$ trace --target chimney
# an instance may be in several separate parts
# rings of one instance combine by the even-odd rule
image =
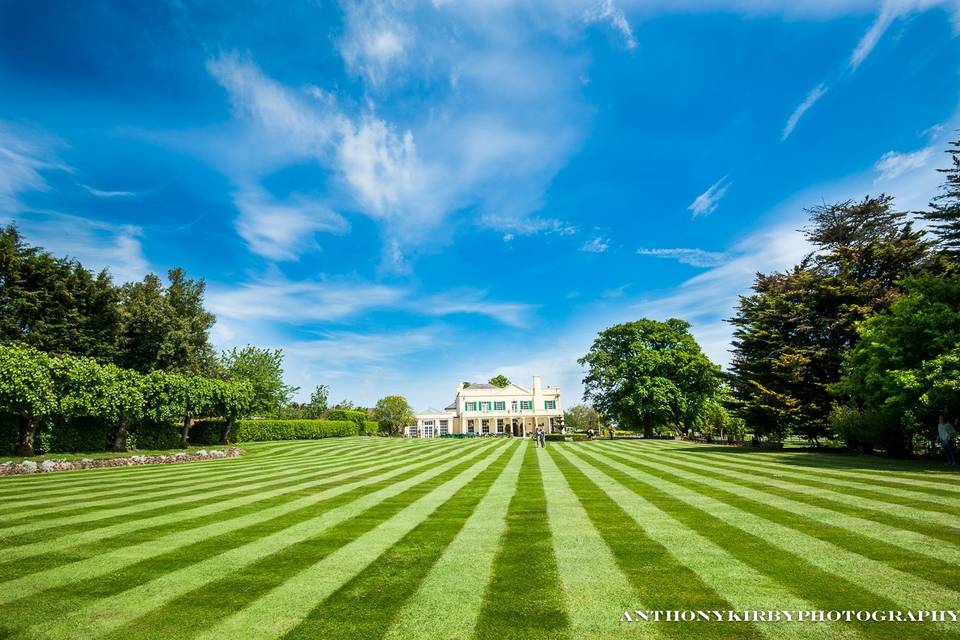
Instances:
[[[458,393],[462,391],[464,388],[464,384],[461,380],[457,385],[457,391]]]
[[[541,377],[539,376],[533,376],[533,390],[536,392],[541,390]]]

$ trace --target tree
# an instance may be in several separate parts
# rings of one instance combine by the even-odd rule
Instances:
[[[329,389],[327,385],[321,384],[316,386],[310,397],[310,402],[308,406],[308,417],[313,418],[320,418],[326,413],[328,409]]]
[[[58,411],[58,402],[52,374],[53,362],[49,356],[32,348],[20,345],[0,345],[0,412],[16,417],[20,422],[20,429],[14,455],[33,456],[35,437],[42,420]]]
[[[489,380],[488,383],[492,385],[500,388],[504,388],[510,385],[511,381],[503,374],[499,374]]]
[[[75,260],[56,257],[38,248],[27,245],[14,225],[10,224],[0,230],[0,342],[21,342],[48,353],[88,356],[103,362],[112,361],[116,354],[119,320],[117,306],[117,293],[106,270],[94,275]]]
[[[415,423],[416,419],[410,406],[404,396],[392,395],[380,399],[377,403],[375,409],[375,418],[379,425],[381,432],[391,435],[397,435],[404,427]]]
[[[566,427],[574,431],[583,432],[592,429],[599,432],[600,422],[600,417],[595,408],[586,404],[579,404],[571,407],[564,413],[564,422]]]
[[[956,258],[960,257],[960,140],[950,142],[950,147],[946,152],[950,157],[950,167],[937,169],[946,176],[945,181],[941,188],[941,193],[933,199],[928,210],[922,214],[925,219],[931,222],[933,233],[937,236],[941,248],[950,255]]]
[[[835,420],[846,427],[846,434],[852,434],[850,445],[867,449],[880,448],[892,455],[911,454],[915,437],[929,439],[939,414],[960,417],[960,276],[922,275],[905,280],[905,295],[892,304],[889,309],[866,320],[858,327],[861,339],[844,360],[842,380],[831,388],[840,398],[845,398],[857,414],[835,413]],[[872,416],[870,420],[862,419],[865,414]]]
[[[144,393],[143,377],[136,372],[110,364],[101,368],[98,409],[96,415],[113,423],[114,427],[110,446],[110,450],[119,452],[127,450],[127,441],[130,425],[144,416]]]
[[[141,282],[125,284],[121,291],[119,354],[118,365],[145,373],[155,369],[174,371],[189,375],[215,374],[216,359],[209,341],[209,331],[215,322],[215,317],[203,308],[204,280],[189,280],[181,268],[168,271],[169,285],[165,286],[157,275],[149,274]]]
[[[224,426],[221,436],[221,443],[225,444],[229,443],[231,432],[237,420],[242,418],[249,414],[254,401],[254,389],[248,381],[233,381],[213,380],[212,387],[213,410],[224,419]]]
[[[355,405],[351,400],[346,399],[340,401],[331,408],[337,410],[355,410]]]
[[[266,414],[275,413],[290,401],[291,396],[298,391],[297,387],[286,385],[283,380],[283,354],[281,349],[263,349],[248,345],[240,349],[234,348],[221,354],[220,365],[226,377],[231,380],[245,380],[253,387],[253,401],[251,409],[254,414]]]
[[[791,432],[817,442],[819,438],[831,435],[829,416],[834,399],[829,387],[840,379],[843,355],[858,342],[857,324],[885,307],[900,295],[899,280],[926,268],[930,246],[922,231],[915,231],[906,213],[894,209],[892,198],[883,195],[809,209],[810,224],[803,232],[815,250],[797,266],[785,273],[757,274],[752,295],[741,297],[736,315],[730,322],[735,326],[730,379],[736,415],[743,418],[756,435],[780,437]]]
[[[670,319],[665,322],[643,319],[638,321],[616,325],[601,332],[595,340],[589,352],[577,361],[589,370],[583,381],[585,387],[584,398],[603,414],[611,417],[622,427],[635,429],[642,428],[645,437],[652,437],[656,426],[671,425],[683,429],[692,412],[715,393],[719,384],[719,367],[708,360],[689,332],[690,323],[677,319]]]

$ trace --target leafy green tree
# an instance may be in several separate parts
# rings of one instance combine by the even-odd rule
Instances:
[[[511,381],[503,374],[499,374],[489,380],[488,383],[492,385],[500,388],[504,388],[510,385]]]
[[[328,410],[329,389],[327,385],[321,384],[316,386],[311,395],[307,413],[309,418],[321,418]]]
[[[845,434],[853,434],[851,445],[867,449],[880,448],[892,455],[911,454],[915,438],[930,439],[939,414],[960,417],[960,276],[922,275],[905,280],[905,295],[892,304],[889,309],[866,320],[859,327],[861,340],[845,357],[842,380],[832,388],[842,398],[847,398],[857,415],[842,412],[835,414],[835,422],[845,425]],[[873,416],[872,420],[855,420],[866,413]]]
[[[144,390],[143,377],[137,372],[110,364],[101,368],[100,385],[100,404],[96,415],[112,423],[114,428],[110,449],[114,451],[126,451],[129,428],[134,422],[140,420],[144,414]]]
[[[899,279],[922,271],[928,263],[930,245],[921,231],[914,230],[907,214],[894,209],[892,199],[884,195],[810,209],[810,225],[803,231],[814,250],[801,264],[786,272],[757,276],[752,295],[742,297],[735,317],[730,321],[735,326],[730,378],[736,412],[758,436],[778,436],[793,433],[814,441],[831,434],[829,416],[834,399],[829,387],[840,379],[843,355],[858,342],[857,323],[888,306],[900,293]]]
[[[643,319],[638,321],[616,325],[599,333],[588,353],[577,361],[589,370],[583,381],[585,387],[584,398],[603,414],[612,417],[621,427],[635,429],[642,428],[645,437],[653,437],[655,427],[673,425],[678,428],[687,428],[686,422],[698,406],[715,394],[719,383],[719,367],[709,361],[689,332],[690,323],[677,319],[670,319],[665,322]]]
[[[600,416],[594,407],[586,404],[578,404],[571,407],[564,412],[564,425],[569,429],[582,432],[590,429],[599,432],[600,424]]]
[[[249,415],[253,404],[254,396],[254,388],[249,382],[240,380],[234,381],[212,380],[211,384],[212,388],[213,410],[224,419],[224,426],[221,436],[221,443],[226,444],[230,442],[231,432],[237,420]]]
[[[253,388],[253,404],[251,408],[254,415],[274,414],[290,401],[291,396],[298,391],[297,387],[286,385],[283,380],[283,354],[281,349],[263,349],[248,345],[242,348],[232,348],[221,355],[220,366],[226,377],[231,380],[242,380],[248,382]]]
[[[116,355],[119,320],[117,305],[117,293],[106,270],[96,275],[87,270],[77,261],[53,256],[39,248],[28,246],[13,224],[0,229],[0,342],[21,342],[45,352],[56,354],[71,354],[93,357],[102,362],[110,362]]]
[[[14,454],[22,456],[31,456],[35,454],[34,446],[36,434],[43,419],[50,417],[58,411],[58,399],[54,385],[52,373],[53,362],[49,356],[29,347],[14,344],[12,345],[0,345],[0,412],[17,418],[20,422],[20,429]]]
[[[215,322],[215,317],[203,308],[204,280],[189,280],[181,268],[168,271],[169,283],[166,287],[157,275],[149,274],[141,282],[125,284],[121,291],[119,353],[118,362],[121,366],[145,373],[155,369],[174,371],[189,375],[216,373],[216,359],[209,341],[209,331]]]
[[[337,410],[353,410],[356,408],[354,402],[346,399],[340,401],[331,408]]]
[[[408,402],[403,396],[391,395],[380,399],[377,403],[375,409],[375,418],[382,432],[390,435],[398,435],[403,427],[414,424],[416,419]]]
[[[186,448],[189,443],[189,431],[194,419],[208,414],[214,411],[216,400],[214,387],[217,381],[200,376],[181,376],[177,379],[177,403],[182,419],[181,447]]]

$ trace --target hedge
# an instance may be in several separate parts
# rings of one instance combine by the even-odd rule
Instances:
[[[367,434],[374,434],[378,433],[380,429],[379,424],[375,421],[363,421],[363,431]]]
[[[231,440],[238,442],[283,440],[318,439],[329,437],[352,436],[359,435],[360,431],[355,422],[342,420],[243,420],[236,423]]]

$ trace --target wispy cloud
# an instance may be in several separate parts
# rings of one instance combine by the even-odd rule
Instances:
[[[99,198],[105,198],[109,199],[116,198],[129,198],[141,196],[141,192],[136,191],[118,190],[100,190],[87,185],[80,185],[90,194]]]
[[[339,321],[365,311],[397,305],[405,299],[408,293],[405,289],[357,281],[336,279],[294,281],[278,276],[272,276],[230,286],[211,284],[207,299],[209,308],[219,317],[235,320],[257,320],[282,323],[290,325],[303,325],[319,322]]]
[[[925,167],[931,159],[935,150],[934,146],[927,147],[910,153],[902,153],[891,150],[883,154],[874,166],[874,170],[879,174],[874,182],[881,182],[895,179],[906,173]]]
[[[524,303],[505,302],[489,300],[484,291],[471,289],[458,289],[427,297],[411,304],[411,309],[427,315],[440,316],[455,314],[469,314],[489,317],[503,324],[517,328],[526,328],[532,325],[535,319],[536,306]]]
[[[45,191],[50,188],[43,175],[43,171],[52,170],[70,171],[70,167],[58,160],[54,151],[60,143],[54,138],[42,132],[30,130],[0,121],[0,212],[12,213],[21,210],[20,194],[30,191]]]
[[[56,212],[43,212],[31,211],[17,215],[13,218],[30,243],[42,247],[55,255],[71,257],[81,262],[86,268],[96,271],[107,269],[117,283],[141,280],[152,269],[144,254],[142,244],[143,231],[140,227],[132,225],[114,224],[83,217]]]
[[[585,15],[587,22],[606,22],[623,36],[625,46],[629,49],[634,49],[637,45],[633,30],[623,11],[613,4],[613,0],[601,0],[597,4],[588,10]]]
[[[638,249],[636,253],[639,255],[650,256],[666,259],[672,259],[684,264],[697,267],[715,267],[724,263],[728,258],[727,253],[706,251],[701,249],[693,248],[674,248],[670,249]]]
[[[825,84],[821,83],[815,87],[795,109],[790,115],[782,132],[781,141],[785,141],[792,133],[803,116],[826,92],[827,88]]]
[[[692,212],[694,218],[704,215],[708,215],[714,211],[732,183],[728,182],[728,177],[724,176],[708,188],[705,192],[701,194],[687,207]]]
[[[581,251],[592,253],[605,253],[610,248],[610,239],[601,236],[597,236],[584,243],[581,248]]]

